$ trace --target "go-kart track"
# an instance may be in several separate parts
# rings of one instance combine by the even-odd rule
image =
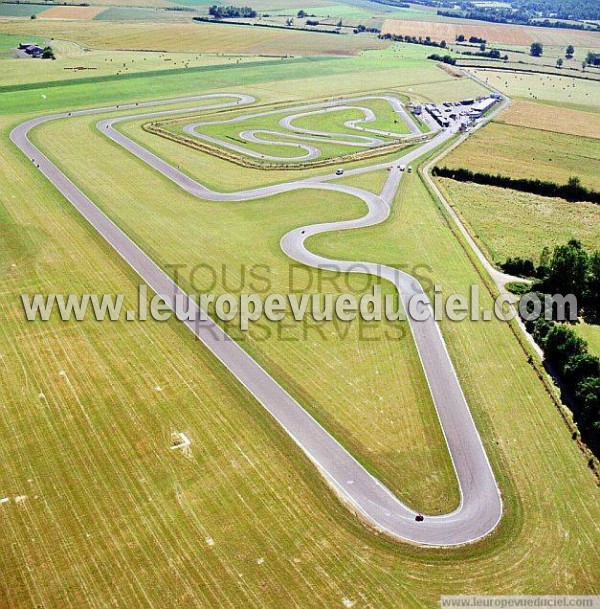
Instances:
[[[238,134],[241,139],[250,143],[266,145],[275,145],[304,150],[305,154],[299,156],[285,157],[262,154],[249,148],[234,144],[222,138],[212,137],[201,132],[202,127],[240,123],[267,116],[282,114],[281,110],[268,111],[219,121],[196,122],[184,127],[184,132],[188,135],[247,156],[276,162],[307,161],[321,157],[321,148],[302,143],[281,141],[281,139],[311,141],[342,146],[372,148],[385,145],[386,141],[376,137],[326,132],[304,128],[294,125],[295,120],[308,117],[347,110],[354,110],[363,114],[363,118],[344,122],[345,128],[394,139],[405,140],[421,136],[421,132],[398,99],[390,96],[362,96],[362,97],[302,106],[291,109],[295,113],[288,114],[279,120],[279,125],[284,132],[265,129],[257,129],[243,130]],[[373,129],[362,125],[377,121],[376,114],[368,108],[347,104],[362,102],[370,100],[382,100],[387,102],[408,127],[411,135]]]
[[[257,363],[211,319],[204,316],[202,321],[182,321],[268,411],[308,456],[344,503],[372,527],[396,539],[429,546],[454,546],[473,542],[492,532],[502,516],[502,500],[495,478],[438,326],[431,315],[424,322],[409,318],[410,326],[457,476],[461,497],[459,508],[449,514],[421,518],[418,512],[405,505],[374,477]],[[389,176],[380,195],[334,182],[336,173],[234,193],[221,193],[210,190],[116,130],[113,125],[122,121],[249,105],[256,101],[250,95],[216,94],[55,114],[26,121],[12,130],[11,139],[82,215],[157,294],[186,299],[185,293],[27,138],[30,130],[48,121],[177,103],[208,102],[200,107],[150,112],[101,120],[97,126],[104,135],[161,173],[188,193],[203,199],[226,203],[246,201],[301,189],[341,192],[361,199],[367,205],[367,213],[358,219],[300,227],[281,237],[281,248],[291,259],[316,268],[377,275],[394,283],[406,308],[412,296],[420,295],[426,306],[430,306],[420,284],[408,274],[373,262],[360,263],[328,259],[310,252],[305,246],[306,239],[316,234],[371,226],[386,221],[403,173],[400,169],[452,138],[457,131],[457,122],[449,129],[432,133],[430,139],[391,163],[381,163],[345,172],[345,176],[388,168]],[[290,108],[288,117],[280,122],[279,139],[293,127],[292,122],[299,114],[349,107],[362,109],[365,120],[345,126],[363,132],[373,119],[371,111],[359,103],[373,96]],[[357,137],[365,137],[364,144],[375,145],[375,138],[337,133],[303,132],[302,136],[330,142],[332,138],[356,145]],[[417,135],[418,129],[397,98],[388,97],[388,101],[409,127],[408,139]],[[303,147],[307,155],[318,154],[318,146],[306,146],[295,141],[299,133],[292,128],[290,145]],[[190,309],[195,319],[200,319],[198,307],[190,300]],[[188,133],[198,134],[201,122],[188,127]],[[237,153],[252,153],[243,147]],[[243,123],[243,117],[233,120]]]

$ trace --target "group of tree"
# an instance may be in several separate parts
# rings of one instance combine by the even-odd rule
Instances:
[[[54,60],[56,59],[55,54],[53,50],[50,46],[46,46],[43,50],[41,57],[43,59],[47,59]]]
[[[541,317],[534,321],[525,321],[525,326],[536,342],[543,349],[545,359],[565,387],[569,390],[571,397],[570,404],[574,417],[584,438],[597,455],[600,449],[600,359],[588,352],[588,345],[569,325],[558,323]]]
[[[600,66],[600,53],[598,53],[588,52],[586,59],[586,63],[589,65],[594,66]]]
[[[474,36],[470,36],[468,40],[469,43],[474,44],[478,44],[483,45],[487,44],[487,40],[481,37]],[[456,42],[461,43],[467,42],[466,36],[464,34],[460,34],[456,36]]]
[[[539,42],[535,42],[531,44],[530,48],[530,52],[531,56],[537,57],[541,57],[543,54],[543,44]]]
[[[588,254],[578,240],[571,240],[567,244],[556,246],[552,252],[547,247],[542,250],[537,266],[532,259],[522,257],[508,258],[502,267],[505,272],[520,276],[537,279],[535,289],[551,294],[572,294],[576,297],[578,305],[578,312],[584,309],[586,317],[595,321],[600,319],[600,250]]]
[[[546,360],[570,392],[574,417],[587,439],[593,439],[593,446],[600,450],[600,359],[588,352],[587,343],[567,324],[554,322],[553,317],[555,312],[548,308],[536,319],[530,319],[526,315],[524,320],[526,328],[543,350]],[[567,244],[556,246],[552,253],[548,247],[543,249],[538,267],[529,259],[516,258],[507,260],[503,267],[507,272],[519,271],[523,274],[539,278],[532,288],[543,303],[545,295],[574,295],[577,300],[577,315],[583,312],[585,319],[597,322],[600,318],[600,250],[588,255],[578,240],[571,240]]]
[[[449,55],[444,55],[444,56],[437,54],[432,54],[428,56],[428,59],[440,62],[451,65],[455,65],[456,63],[456,59]]]
[[[444,49],[447,48],[447,44],[445,40],[439,42],[432,40],[430,36],[423,37],[419,36],[420,37],[405,35],[397,34],[399,35],[387,33],[379,36],[380,39],[391,40],[398,42],[403,42],[413,44],[417,44]]]
[[[355,28],[353,29],[353,33],[357,34],[364,33],[380,33],[381,29],[374,27],[370,27],[360,24]]]
[[[209,15],[218,20],[229,18],[254,18],[257,16],[257,12],[250,7],[236,7],[231,5],[227,6],[222,6],[214,5],[209,8]]]
[[[493,59],[499,59],[508,60],[508,54],[502,55],[498,49],[491,49],[488,51],[486,51],[484,46],[484,50],[480,50],[479,52],[464,51],[460,53],[463,55],[481,57],[485,57]]]
[[[486,185],[496,186],[549,197],[557,197],[572,201],[585,201],[600,204],[600,192],[582,186],[578,177],[571,177],[565,185],[537,179],[513,178],[499,174],[494,174],[479,172],[474,172],[465,168],[452,168],[436,166],[432,171],[433,175],[450,178],[462,182],[471,182]]]
[[[516,10],[521,12],[539,16],[543,18],[553,18],[571,20],[600,20],[600,7],[597,3],[586,0],[511,0],[511,7]]]
[[[591,20],[598,19],[588,15],[600,13],[600,9],[585,6],[581,0],[580,7],[584,10],[564,10],[563,4],[557,2],[552,10],[541,10],[533,7],[534,2],[511,0],[510,6],[476,6],[471,2],[463,2],[459,4],[448,2],[448,8],[438,8],[437,13],[440,16],[505,24],[513,24],[566,29],[598,31],[600,29],[596,23],[577,21],[577,19],[587,19]],[[427,4],[433,4],[437,6],[447,4],[443,1],[421,0]],[[581,17],[585,13],[589,17]]]
[[[411,4],[402,0],[369,0],[374,3],[381,4],[391,6],[399,8],[411,8]]]

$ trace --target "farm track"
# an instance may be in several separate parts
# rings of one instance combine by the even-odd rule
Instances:
[[[248,105],[256,101],[249,95],[216,94],[194,97],[59,113],[26,121],[11,131],[11,139],[98,232],[157,294],[189,301],[190,312],[198,321],[182,321],[270,413],[309,457],[343,501],[373,527],[396,539],[426,546],[454,546],[473,542],[492,532],[502,517],[502,500],[495,478],[438,326],[431,315],[423,322],[407,316],[457,476],[461,497],[459,508],[450,513],[439,516],[426,516],[422,522],[416,521],[417,512],[400,502],[392,493],[367,471],[261,367],[211,319],[201,314],[196,304],[52,162],[27,138],[31,129],[53,120],[183,102],[221,100],[214,104],[201,106],[201,110]],[[387,219],[402,176],[399,165],[410,163],[449,140],[455,134],[450,130],[439,132],[428,141],[395,161],[347,171],[345,177],[385,168],[391,171],[380,195],[353,187],[331,183],[337,177],[336,173],[234,193],[221,193],[210,190],[114,129],[114,124],[125,120],[171,115],[196,110],[185,108],[102,120],[97,125],[102,133],[195,197],[219,202],[241,202],[302,189],[340,192],[362,199],[368,211],[362,218],[302,227],[292,230],[281,238],[281,248],[292,259],[316,268],[372,274],[393,282],[406,308],[413,297],[419,298],[425,308],[430,305],[421,285],[407,273],[371,262],[360,263],[327,259],[312,253],[305,247],[306,240],[316,234],[376,225]]]

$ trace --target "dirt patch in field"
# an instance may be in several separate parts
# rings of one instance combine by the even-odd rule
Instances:
[[[50,19],[83,20],[91,20],[106,9],[105,7],[89,6],[90,7],[76,6],[56,6],[44,11],[38,15],[39,18]]]
[[[476,36],[485,38],[488,42],[518,45],[528,45],[536,41],[548,44],[573,44],[581,46],[600,46],[600,35],[590,32],[523,26],[495,24],[470,24],[435,22],[399,20],[390,19],[385,21],[382,30],[383,34],[387,33],[399,35],[422,36],[430,36],[433,40],[440,41],[454,42],[457,35],[463,34],[467,37]]]
[[[529,127],[548,131],[596,138],[600,138],[600,114],[598,114],[532,102],[515,101],[498,117],[498,122],[519,126]]]

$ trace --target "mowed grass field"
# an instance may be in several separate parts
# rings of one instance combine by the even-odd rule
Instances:
[[[15,49],[18,47],[19,43],[23,41],[23,38],[16,35],[6,34],[0,34],[0,60],[2,60],[2,65],[6,65],[6,59],[13,57],[15,54]],[[32,39],[26,41],[38,44],[43,44],[43,39],[37,36]],[[3,80],[4,82],[4,75]]]
[[[436,182],[440,185],[448,200],[469,228],[490,260],[498,264],[510,257],[518,256],[530,258],[537,262],[543,248],[566,243],[569,239],[579,239],[588,250],[600,249],[600,206],[590,203],[574,203],[556,198],[544,197],[502,188],[460,182],[440,177]]]
[[[600,190],[600,175],[598,171],[600,160],[600,143],[597,139],[497,123],[492,123],[468,138],[466,142],[454,150],[437,164],[453,168],[465,167],[477,172],[497,173],[514,178],[540,179],[565,184],[571,176],[579,177],[583,185],[596,190]]]
[[[598,94],[599,81],[595,81],[570,78],[565,76],[515,73],[488,69],[478,69],[472,68],[471,72],[485,82],[505,93],[512,98],[539,102],[570,109],[596,112],[600,111],[600,98]]]
[[[31,60],[27,58],[15,59],[13,49],[24,37],[7,34],[0,37],[8,42],[0,52],[3,77],[0,87],[37,84],[40,88],[49,83],[55,85],[57,81],[66,82],[88,78],[107,77],[117,80],[121,77],[152,71],[180,70],[211,66],[225,67],[242,63],[268,61],[269,58],[239,55],[226,56],[217,54],[195,53],[169,53],[125,51],[105,51],[85,50],[77,44],[66,41],[52,41],[52,47],[58,58],[53,62]],[[42,39],[35,37],[33,41],[42,43]]]
[[[12,85],[4,91],[0,88],[0,114],[21,113],[90,106],[106,103],[146,100],[149,96],[166,98],[197,94],[217,88],[231,91],[239,88],[242,81],[245,87],[261,84],[260,91],[281,90],[288,101],[307,98],[322,99],[326,91],[337,94],[378,89],[397,90],[410,93],[415,99],[434,99],[440,101],[453,97],[480,94],[485,90],[469,78],[455,78],[431,62],[423,62],[427,52],[424,46],[417,51],[406,49],[412,44],[399,48],[394,47],[386,50],[366,52],[357,57],[312,57],[289,59],[264,59],[257,65],[239,65],[232,62],[222,66],[204,66],[151,72],[147,75],[131,73],[114,76],[108,75],[100,80],[93,77],[83,78],[77,83],[52,82],[18,86]],[[24,98],[21,87],[27,87],[28,95]],[[368,74],[368,89],[364,76]],[[327,89],[322,85],[327,80]]]

